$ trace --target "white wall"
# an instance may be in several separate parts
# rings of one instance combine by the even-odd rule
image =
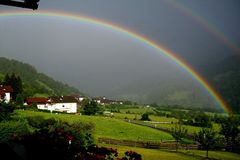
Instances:
[[[49,110],[64,112],[71,113],[76,113],[77,111],[77,103],[54,103],[56,104],[52,104],[49,108],[48,106]]]
[[[37,108],[40,109],[48,110],[48,106],[45,104],[37,104]]]
[[[4,99],[6,103],[9,103],[11,98],[10,95],[10,93],[5,93],[5,95]]]

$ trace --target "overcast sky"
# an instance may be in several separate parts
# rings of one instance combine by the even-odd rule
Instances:
[[[147,79],[153,77],[156,79],[168,79],[186,81],[191,81],[191,77],[171,61],[162,56],[156,50],[126,36],[103,28],[74,21],[59,18],[29,17],[11,17],[7,18],[0,17],[0,56],[17,59],[32,64],[39,70],[57,79],[75,86],[81,90],[91,95],[109,95],[112,91],[136,82],[140,79]],[[37,12],[43,10],[53,11],[55,10],[93,17],[118,24],[146,36],[160,44],[170,49],[198,70],[203,66],[219,61],[230,55],[240,54],[239,52],[232,48],[211,31],[209,31],[209,27],[219,32],[221,36],[227,38],[227,42],[239,49],[240,39],[240,0],[180,0],[176,1],[170,0],[56,0],[41,0]],[[11,7],[0,6],[0,11],[7,10],[28,10]],[[201,20],[208,22],[207,25],[203,25]]]

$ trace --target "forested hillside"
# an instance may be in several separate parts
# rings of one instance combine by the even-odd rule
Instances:
[[[213,65],[210,67],[206,67],[205,70],[205,75],[211,83],[216,89],[223,97],[229,105],[230,105],[234,112],[240,113],[240,59],[239,55],[234,55],[236,56],[230,56],[222,60],[217,62]]]
[[[24,97],[29,96],[39,96],[58,95],[62,95],[75,93],[79,93],[79,92],[76,88],[68,86],[67,84],[63,84],[62,82],[58,81],[57,81],[46,75],[42,73],[40,73],[32,66],[28,64],[24,63],[14,60],[8,60],[10,59],[0,57],[0,80],[2,81],[5,75],[14,73],[22,78],[24,93],[23,91]]]

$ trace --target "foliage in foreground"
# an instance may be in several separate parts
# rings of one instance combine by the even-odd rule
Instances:
[[[117,150],[109,148],[103,147],[99,147],[94,144],[94,139],[92,135],[94,128],[93,124],[89,123],[81,122],[69,123],[58,120],[52,118],[46,119],[40,116],[32,116],[25,119],[18,123],[13,121],[2,122],[0,130],[3,137],[1,135],[0,148],[3,153],[15,152],[15,154],[17,153],[16,157],[11,157],[12,155],[4,154],[10,159],[17,159],[21,158],[26,159],[48,159],[69,160],[74,159],[83,160],[87,159],[102,160],[112,160],[116,159],[121,160],[141,160],[141,155],[136,153],[132,151],[126,152],[125,156],[119,159]],[[21,134],[15,134],[19,133],[13,130],[20,130]],[[21,131],[26,130],[25,133]],[[4,138],[5,137],[9,137],[8,139]],[[9,133],[10,135],[6,134]]]

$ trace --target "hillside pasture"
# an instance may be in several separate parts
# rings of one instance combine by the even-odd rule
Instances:
[[[25,110],[25,111],[18,110],[17,112],[16,110],[17,115],[15,116],[19,117],[38,116],[42,116],[47,119],[48,118],[53,118],[65,121],[71,123],[78,121],[90,122],[94,124],[96,129],[95,133],[94,134],[96,138],[102,137],[115,139],[132,140],[151,141],[172,140],[173,140],[173,138],[170,134],[150,128],[133,124],[128,123],[118,119],[108,117],[96,116],[75,115],[65,114],[55,114]]]
[[[139,114],[125,113],[114,113],[114,118],[121,119],[128,119],[132,120],[136,118],[136,120],[140,120],[142,115],[143,114]],[[177,119],[170,117],[169,118],[167,117],[153,115],[149,115],[149,119],[150,118],[152,122],[159,122],[166,123],[164,122],[170,123],[174,123],[178,121]]]

